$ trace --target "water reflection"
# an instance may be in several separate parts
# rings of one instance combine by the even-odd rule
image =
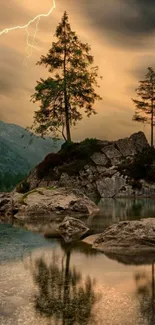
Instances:
[[[99,203],[99,207],[106,217],[110,217],[111,220],[116,221],[133,218],[134,219],[138,217],[155,217],[155,199],[151,198],[141,199],[140,198],[134,199],[122,198],[119,198],[115,199],[101,199]]]
[[[104,253],[108,258],[119,262],[120,263],[127,265],[150,265],[154,263],[155,263],[155,254],[154,252],[150,253],[146,252],[147,253],[139,253],[136,255],[137,254],[126,255],[124,251],[124,254],[120,253],[122,254],[108,253]]]
[[[84,279],[81,272],[77,270],[75,266],[73,267],[70,266],[72,247],[65,245],[65,250],[63,246],[64,255],[61,257],[53,250],[51,261],[49,266],[46,262],[46,260],[41,257],[35,261],[35,266],[33,269],[33,276],[34,280],[37,285],[38,289],[38,293],[35,297],[35,303],[34,303],[36,311],[42,316],[52,320],[52,324],[59,325],[59,324],[66,325],[70,325],[74,324],[81,325],[87,324],[91,319],[91,324],[94,324],[93,316],[92,312],[92,308],[99,298],[95,292],[94,288],[95,286],[95,281],[88,276]]]
[[[154,268],[154,264],[152,264],[152,270],[151,275],[152,273],[151,280],[149,277],[147,273],[143,271],[136,272],[134,278],[135,278],[136,288],[136,295],[139,301],[139,304],[140,312],[142,315],[147,325],[154,325],[155,323],[155,281]]]
[[[116,223],[120,221],[127,220],[137,220],[141,218],[154,217],[155,217],[155,199],[151,198],[141,199],[139,198],[135,199],[129,198],[131,199],[125,198],[118,198],[114,199],[105,198],[100,200],[98,204],[100,211],[96,217],[92,220],[91,221],[90,225],[89,225],[92,231],[90,232],[95,233],[102,232],[105,228],[109,226],[113,223]]]

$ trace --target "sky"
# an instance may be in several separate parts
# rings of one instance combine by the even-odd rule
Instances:
[[[87,137],[93,137],[104,139],[112,140],[128,136],[140,130],[144,131],[149,139],[150,133],[149,127],[132,121],[132,117],[134,113],[134,106],[131,99],[136,97],[135,90],[140,79],[144,79],[148,66],[155,68],[155,0],[149,0],[67,0],[56,0],[56,7],[49,17],[41,18],[36,39],[37,48],[33,49],[31,56],[25,66],[26,50],[26,29],[11,31],[0,36],[0,119],[5,122],[18,124],[24,127],[30,126],[33,121],[34,111],[39,108],[39,104],[30,102],[30,97],[34,92],[37,80],[48,76],[48,71],[45,67],[36,65],[42,54],[46,55],[52,44],[55,40],[54,36],[56,27],[60,21],[65,10],[68,12],[71,27],[77,34],[82,42],[90,43],[91,47],[91,53],[94,57],[94,65],[99,65],[99,74],[103,77],[100,83],[99,94],[103,97],[102,101],[96,103],[95,107],[98,114],[88,119],[85,117],[77,126],[72,129],[73,140],[81,140]],[[38,14],[47,13],[52,6],[52,0],[2,0],[0,14],[0,31],[6,28],[10,28],[19,25],[25,25]],[[29,33],[32,38],[35,30],[35,23],[29,26]]]

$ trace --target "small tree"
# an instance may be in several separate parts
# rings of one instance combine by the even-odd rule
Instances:
[[[56,29],[57,42],[53,42],[51,48],[46,56],[41,56],[40,61],[36,63],[42,66],[42,64],[49,68],[48,72],[52,73],[52,77],[48,77],[47,79],[41,79],[37,81],[37,85],[35,88],[35,92],[31,97],[33,102],[40,101],[40,109],[34,113],[34,123],[32,127],[37,133],[43,134],[47,134],[48,131],[56,133],[61,132],[65,140],[71,141],[71,133],[70,129],[72,125],[76,125],[77,121],[82,120],[82,114],[80,109],[84,109],[88,117],[93,113],[96,113],[93,106],[96,100],[100,100],[102,99],[97,93],[96,95],[95,87],[99,87],[97,82],[98,72],[98,67],[91,67],[94,61],[93,56],[90,55],[90,46],[87,44],[83,44],[72,30],[68,21],[68,14],[65,12],[60,23]]]
[[[147,73],[145,77],[145,80],[141,81],[139,81],[140,85],[139,86],[136,90],[137,94],[141,99],[141,100],[132,99],[136,107],[136,111],[133,117],[133,120],[139,122],[146,123],[150,124],[151,130],[151,145],[153,148],[153,135],[154,119],[155,99],[155,73],[153,69],[154,68],[149,67]]]

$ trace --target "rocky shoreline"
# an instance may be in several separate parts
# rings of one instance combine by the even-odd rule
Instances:
[[[20,194],[15,192],[11,193],[0,193],[0,220],[15,225],[20,225],[30,230],[39,232],[48,237],[62,237],[66,243],[71,243],[75,241],[82,240],[96,250],[102,252],[110,258],[129,264],[135,263],[140,263],[144,260],[155,261],[155,219],[151,218],[129,221],[122,221],[107,227],[103,233],[89,236],[89,232],[91,225],[92,218],[95,218],[99,211],[99,209],[96,204],[83,194],[76,190],[73,191],[62,188],[38,188],[25,194]]]
[[[49,154],[30,174],[12,193],[0,193],[0,221],[22,226],[34,231],[38,231],[48,237],[62,237],[67,242],[71,242],[86,237],[85,241],[90,244],[93,248],[111,256],[123,256],[124,253],[129,256],[136,256],[139,254],[155,253],[155,219],[151,218],[137,221],[126,221],[120,222],[109,227],[102,233],[88,237],[92,219],[99,213],[99,207],[91,200],[98,195],[100,198],[147,197],[155,197],[155,179],[150,183],[143,179],[137,181],[125,174],[125,167],[128,168],[128,163],[133,173],[133,160],[141,153],[143,157],[143,150],[150,150],[150,147],[143,132],[138,132],[127,138],[111,142],[92,139],[80,143],[70,144],[55,154]],[[152,158],[155,152],[148,151],[148,158],[151,165]]]
[[[85,224],[89,219],[94,217],[98,213],[99,209],[96,204],[83,194],[77,190],[68,190],[65,188],[51,188],[38,188],[24,194],[20,194],[16,192],[8,193],[0,193],[0,218],[1,222],[5,222],[23,226],[25,228],[43,233],[45,236],[54,237],[64,237],[64,229],[67,229],[66,238],[71,232],[72,236],[69,240],[80,238],[89,228]]]

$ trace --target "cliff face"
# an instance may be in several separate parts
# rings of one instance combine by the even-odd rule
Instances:
[[[88,196],[92,198],[99,197],[112,197],[131,196],[135,195],[140,196],[150,196],[155,195],[155,184],[152,182],[151,186],[146,180],[136,180],[128,173],[131,168],[135,158],[146,150],[150,150],[150,147],[143,132],[139,132],[130,136],[130,137],[111,142],[92,139],[62,147],[62,149],[56,154],[49,154],[44,160],[44,161],[33,169],[26,181],[26,185],[28,184],[30,190],[31,190],[37,187],[52,186],[59,186],[75,188],[80,190]],[[128,170],[129,165],[130,169]]]

